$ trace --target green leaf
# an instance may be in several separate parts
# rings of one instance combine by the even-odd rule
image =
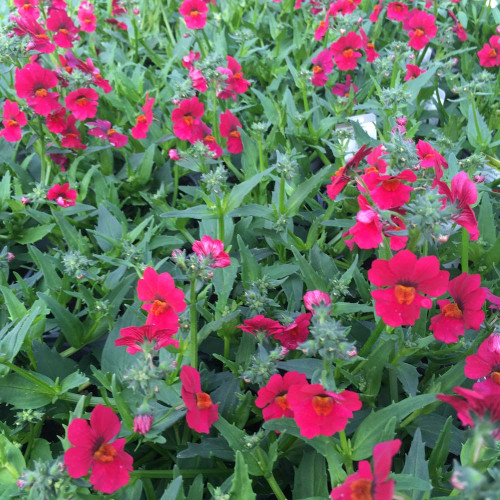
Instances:
[[[52,291],[58,291],[61,287],[61,280],[59,276],[55,270],[57,269],[57,260],[53,257],[47,254],[42,253],[39,249],[34,246],[29,246],[29,253],[41,271],[43,275],[48,289]]]
[[[95,229],[96,233],[100,233],[100,235],[96,234],[96,239],[102,250],[106,252],[112,249],[113,245],[110,243],[109,238],[116,240],[120,240],[122,236],[122,228],[121,224],[115,216],[111,214],[107,208],[101,203],[98,208],[98,223]]]
[[[490,143],[491,141],[491,133],[485,120],[478,110],[473,107],[473,105],[470,105],[468,110],[467,137],[469,141],[474,148],[480,148]]]
[[[328,289],[328,284],[326,280],[315,271],[313,267],[310,263],[306,261],[305,257],[293,246],[291,249],[295,257],[297,265],[298,264],[305,283],[308,289],[313,290],[317,289],[326,290]]]
[[[164,492],[160,499],[161,500],[181,500],[185,498],[184,492],[182,487],[183,485],[183,480],[182,476],[180,476],[171,481],[168,487]]]
[[[32,345],[34,357],[38,368],[38,372],[54,380],[58,379],[63,379],[74,372],[78,371],[78,364],[71,359],[62,356],[57,352],[53,350],[46,344],[35,340]]]
[[[332,175],[329,169],[323,168],[313,176],[309,177],[306,181],[299,184],[292,195],[289,198],[286,203],[286,215],[291,216],[296,215],[303,203],[305,199],[309,196],[311,192],[317,192],[319,187],[323,181]]]
[[[18,299],[10,288],[4,286],[0,286],[0,291],[2,292],[9,314],[11,320],[19,319],[27,315],[27,311],[23,303]]]
[[[224,214],[226,215],[239,207],[243,203],[245,196],[249,194],[255,186],[257,186],[262,180],[262,179],[274,170],[274,167],[270,167],[264,171],[254,175],[249,179],[243,182],[236,184],[232,189],[224,205]]]
[[[402,472],[403,473],[427,482],[428,486],[428,489],[432,489],[429,483],[429,476],[428,463],[425,459],[425,444],[423,443],[420,429],[416,430],[409,452],[406,458],[405,465]],[[412,488],[412,500],[422,500],[424,493],[421,491],[416,491]]]
[[[61,230],[64,240],[70,249],[77,250],[84,252],[88,251],[88,242],[67,219],[65,215],[60,211],[53,209],[51,211],[53,216],[56,220],[57,224]]]
[[[156,147],[153,142],[146,150],[142,155],[142,158],[136,171],[135,178],[139,185],[143,185],[147,183],[150,179],[153,165],[154,161],[154,156]]]
[[[299,467],[295,469],[293,493],[293,500],[304,500],[310,497],[328,498],[329,493],[327,486],[326,466],[324,457],[317,453],[311,450],[306,450],[303,455]]]
[[[204,491],[203,476],[200,474],[196,476],[196,477],[191,485],[188,493],[187,500],[203,500],[203,493]]]
[[[50,224],[42,225],[34,227],[29,228],[24,231],[23,232],[22,236],[15,239],[16,242],[22,244],[29,244],[34,243],[40,240],[44,237],[51,232],[55,225],[54,222]]]
[[[489,244],[492,245],[495,243],[496,237],[496,230],[494,222],[494,215],[492,205],[489,197],[487,193],[483,193],[479,212],[478,223],[481,238]]]
[[[20,449],[9,441],[5,435],[0,434],[0,484],[6,485],[15,484],[21,474],[26,466],[23,455]]]
[[[430,491],[432,488],[428,481],[406,474],[391,474],[390,477],[396,480],[396,491],[416,491],[414,490],[423,491]]]
[[[231,500],[255,500],[256,496],[252,488],[252,481],[249,476],[248,471],[248,467],[241,452],[236,450],[236,460],[234,473],[231,490],[229,492]]]
[[[168,212],[162,213],[160,217],[173,218],[180,218],[209,219],[213,219],[217,218],[217,214],[210,208],[205,205],[199,205],[197,206],[191,207],[184,210],[175,210]]]
[[[446,421],[445,425],[442,428],[437,441],[432,450],[429,460],[429,470],[433,479],[439,480],[441,473],[441,469],[445,463],[450,451],[452,423],[453,417],[449,416]]]
[[[258,263],[256,259],[245,244],[242,239],[240,235],[237,235],[237,240],[240,253],[241,261],[241,277],[243,284],[247,285],[249,282],[257,280],[261,275],[261,267]]]
[[[11,373],[0,380],[0,402],[12,405],[17,408],[28,409],[37,409],[50,403],[54,396],[54,391],[50,389],[43,389],[37,384],[25,378],[17,373]],[[54,382],[40,374],[35,374],[37,378],[51,385]]]
[[[71,374],[66,377],[62,380],[61,385],[60,394],[63,394],[67,392],[71,389],[79,386],[89,381],[88,377],[84,376],[81,372],[77,371],[77,372]]]
[[[406,85],[407,85],[407,89],[412,95],[410,99],[411,101],[415,101],[420,91],[431,79],[434,75],[437,69],[437,66],[434,66],[426,71],[426,72],[421,74],[417,78],[409,80]]]
[[[396,370],[397,376],[401,383],[406,393],[411,396],[416,396],[419,380],[419,375],[418,371],[416,367],[407,363],[405,363],[400,360],[398,360],[397,366],[389,365]]]

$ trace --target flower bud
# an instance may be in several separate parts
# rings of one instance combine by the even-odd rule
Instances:
[[[180,160],[181,158],[177,150],[173,148],[171,149],[170,149],[168,153],[171,160]],[[173,103],[176,104],[178,103]]]
[[[149,414],[141,414],[135,416],[134,420],[134,424],[133,431],[140,434],[145,435],[151,428],[153,421],[153,415]]]

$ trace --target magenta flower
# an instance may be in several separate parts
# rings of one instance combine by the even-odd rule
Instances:
[[[500,334],[493,334],[486,338],[479,347],[477,354],[467,356],[465,360],[466,364],[464,370],[466,377],[475,380],[485,378],[487,379],[476,382],[473,386],[474,390],[486,395],[493,394],[500,394]]]
[[[71,18],[70,18],[65,10],[51,8],[49,11],[49,16],[47,19],[46,25],[48,30],[55,33],[53,36],[54,43],[59,47],[64,48],[69,48],[73,47],[73,42],[79,40],[78,31]]]
[[[357,65],[357,59],[362,56],[361,52],[356,51],[364,46],[361,36],[352,31],[346,35],[341,37],[329,47],[333,55],[336,63],[339,69],[343,71],[354,70]]]
[[[279,332],[273,334],[274,338],[280,342],[283,346],[289,350],[297,349],[299,344],[305,341],[309,335],[309,326],[312,313],[303,313],[298,316],[293,323],[285,327]]]
[[[284,327],[277,321],[267,318],[262,315],[258,315],[254,317],[246,320],[242,324],[238,326],[241,330],[250,333],[256,337],[263,336],[267,337],[272,336],[281,333]]]
[[[21,140],[22,136],[22,132],[21,128],[27,124],[27,119],[25,113],[19,110],[19,107],[17,102],[6,99],[3,108],[3,118],[2,123],[5,128],[0,131],[0,137],[4,137],[7,142],[16,142]]]
[[[150,342],[155,344],[155,350],[159,350],[163,347],[170,345],[172,345],[177,348],[179,347],[179,343],[177,339],[171,338],[177,333],[177,327],[160,329],[154,325],[144,325],[140,327],[133,326],[120,329],[121,338],[115,339],[115,346],[127,346],[126,352],[133,355],[138,352],[142,352],[142,345],[146,342]]]
[[[207,19],[208,8],[203,0],[184,0],[179,9],[179,12],[184,19],[184,20],[188,29],[201,29],[205,26]]]
[[[89,118],[93,118],[97,115],[98,100],[99,96],[95,90],[88,88],[81,88],[77,90],[69,93],[65,99],[66,108],[72,112],[76,119],[83,121]]]
[[[221,240],[213,239],[209,235],[204,235],[200,241],[195,241],[193,244],[192,249],[198,256],[201,261],[207,260],[209,267],[216,268],[221,268],[229,266],[231,264],[229,255],[224,250],[224,244]]]
[[[225,112],[220,115],[220,123],[219,128],[221,136],[227,138],[227,148],[230,153],[237,154],[242,152],[243,148],[243,144],[241,140],[241,135],[237,128],[241,128],[242,126],[237,117],[232,114],[230,110],[226,110]]]
[[[154,98],[149,98],[149,94],[147,92],[144,105],[142,108],[143,114],[139,115],[136,119],[136,124],[131,130],[132,136],[136,139],[146,139],[149,128],[153,120],[153,115],[152,108],[154,104],[155,100]]]
[[[428,13],[424,11],[415,11],[408,22],[408,28],[410,39],[408,45],[416,50],[421,50],[429,43],[430,39],[435,37],[437,33],[437,28],[434,15]]]
[[[313,69],[312,68],[313,75],[311,81],[314,86],[321,87],[325,85],[328,80],[328,76],[333,70],[334,64],[332,52],[328,49],[324,49],[314,58],[312,59]]]
[[[318,290],[314,290],[305,293],[303,299],[306,309],[310,311],[314,316],[315,312],[315,308],[319,306],[325,307],[331,305],[331,299],[328,293]]]
[[[195,96],[190,99],[186,99],[180,102],[179,107],[174,109],[172,113],[173,131],[175,136],[182,140],[187,140],[193,144],[202,138],[202,133],[201,118],[204,114],[204,106],[202,102],[200,102],[196,96]]]
[[[51,200],[55,200],[57,204],[64,208],[75,205],[75,201],[77,197],[77,193],[75,189],[70,189],[69,182],[62,185],[56,184],[48,190],[47,195],[47,199]]]
[[[126,135],[118,133],[115,129],[111,127],[111,123],[107,121],[99,120],[99,119],[94,122],[87,122],[88,127],[89,126],[95,127],[89,130],[88,134],[109,141],[111,145],[118,148],[122,147],[126,145],[128,141],[128,137]]]

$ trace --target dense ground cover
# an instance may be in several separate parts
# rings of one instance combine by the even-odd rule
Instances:
[[[0,3],[0,78],[3,118],[0,134],[0,403],[0,498],[226,499],[371,500],[448,498],[498,499],[500,419],[500,333],[498,329],[500,238],[498,228],[500,12],[493,2],[472,0],[395,2],[367,0],[308,1],[96,0],[10,0]]]

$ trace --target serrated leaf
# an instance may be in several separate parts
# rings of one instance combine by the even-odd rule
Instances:
[[[241,452],[236,450],[236,460],[234,473],[230,495],[230,500],[255,500],[256,496],[252,488],[252,481],[248,474],[248,467]]]
[[[42,225],[34,227],[29,228],[23,231],[23,233],[21,237],[16,238],[15,242],[22,244],[31,244],[37,242],[43,238],[51,232],[55,225],[54,222],[50,224]]]
[[[406,458],[405,465],[402,472],[403,473],[427,482],[430,490],[428,463],[425,459],[425,445],[423,441],[420,429],[416,429],[410,449]],[[411,496],[412,500],[422,500],[424,492],[412,489]]]

